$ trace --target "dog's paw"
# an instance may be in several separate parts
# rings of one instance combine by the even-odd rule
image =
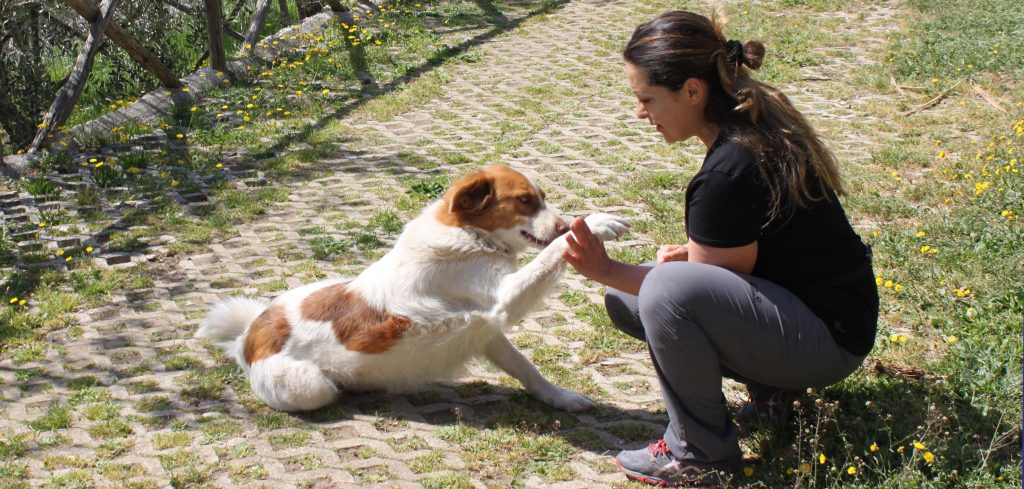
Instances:
[[[603,213],[597,213],[589,215],[585,218],[585,222],[595,236],[602,241],[608,241],[620,238],[629,230],[629,224],[628,220],[624,218]]]
[[[541,396],[544,402],[558,409],[570,412],[577,412],[592,409],[595,405],[594,401],[588,397],[579,393],[555,387],[552,392],[547,393],[547,395]]]

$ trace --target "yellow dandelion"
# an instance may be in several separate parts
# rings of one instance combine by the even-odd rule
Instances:
[[[65,258],[66,263],[67,262],[71,262],[73,259],[73,257],[69,257],[71,256]]]
[[[63,251],[65,250],[58,249],[56,252],[57,256],[63,256],[65,252]]]
[[[818,459],[820,464],[825,464],[827,460],[827,459],[826,455],[822,453],[821,455],[820,453]]]
[[[218,169],[220,169],[224,166],[222,165],[224,164],[218,163],[214,166]]]
[[[754,470],[753,467],[747,466],[748,467],[744,467],[743,472],[746,477],[750,477],[754,474]]]
[[[18,302],[18,298],[16,297],[14,297],[10,299],[10,303],[13,304],[17,303]]]
[[[916,441],[915,440],[912,444],[914,448],[918,450],[922,450],[926,449],[926,447],[923,443]]]
[[[857,469],[853,466],[849,466],[846,472],[850,475],[856,475],[857,471]]]
[[[930,464],[934,461],[935,457],[933,453],[929,451],[924,454],[923,457],[926,462]]]
[[[879,447],[878,447],[877,443],[872,443],[869,448],[869,451],[873,453],[878,451]]]
[[[947,343],[952,344],[954,344],[957,340],[958,338],[955,336],[950,336],[946,338]]]
[[[330,94],[330,90],[328,89],[324,89],[320,92],[324,95],[328,95]]]
[[[39,227],[41,228],[46,227],[46,223],[47,222],[43,221],[39,223],[38,226]]]
[[[924,231],[918,231],[916,234],[917,237],[922,238],[920,237],[924,237],[928,234]]]
[[[184,135],[180,133],[178,133],[177,135],[176,133],[176,138],[179,139],[185,138],[184,137]]]
[[[94,249],[92,249],[94,248],[90,246],[85,248],[86,253],[92,253]]]
[[[18,301],[18,305],[25,305],[27,301],[25,299],[21,299]]]

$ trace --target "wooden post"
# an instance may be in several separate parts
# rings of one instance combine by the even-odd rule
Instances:
[[[270,4],[270,0],[258,0],[254,13],[240,51],[240,54],[244,56],[251,54],[255,47],[256,40],[264,22],[269,9]]]
[[[280,22],[282,27],[289,25],[291,23],[287,0],[278,0],[278,5],[280,17]]]
[[[310,0],[296,0],[299,18],[301,20],[316,14],[322,7],[318,1]]]
[[[106,36],[116,44],[127,52],[134,61],[159,79],[165,87],[175,88],[183,86],[180,79],[153,54],[138,42],[128,33],[115,23],[111,22],[105,32]],[[95,23],[99,14],[95,6],[83,0],[63,0],[63,2],[73,9],[82,17],[90,23]]]
[[[206,13],[205,17],[208,31],[209,48],[210,58],[210,67],[216,71],[227,72],[227,66],[224,45],[222,22],[223,14],[221,0],[204,0]]]
[[[332,11],[333,12],[338,13],[347,11],[347,9],[341,4],[339,0],[326,0],[327,4]]]
[[[76,104],[90,72],[95,56],[103,40],[103,33],[110,24],[118,0],[101,0],[98,17],[92,26],[84,48],[78,57],[67,81],[52,104],[29,148],[29,152],[37,152],[47,143],[47,139],[66,122]]]

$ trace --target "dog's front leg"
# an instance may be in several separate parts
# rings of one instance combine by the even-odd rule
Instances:
[[[584,395],[557,387],[544,378],[530,361],[510,343],[508,339],[502,334],[497,334],[487,346],[485,350],[487,358],[504,371],[521,382],[526,389],[545,403],[562,410],[573,412],[585,410],[594,406],[594,402]]]
[[[495,313],[506,318],[508,325],[516,323],[534,308],[553,288],[566,269],[566,263],[561,256],[567,247],[564,237],[559,237],[546,247],[530,262],[522,268],[502,278],[496,293]]]

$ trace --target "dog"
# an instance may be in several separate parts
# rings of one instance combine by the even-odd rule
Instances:
[[[503,331],[518,322],[549,294],[567,268],[563,256],[568,228],[558,211],[545,203],[545,194],[530,178],[506,166],[497,165],[481,168],[456,180],[441,197],[405,226],[391,250],[353,279],[328,279],[286,291],[268,304],[246,298],[232,298],[213,306],[194,336],[209,339],[233,356],[247,375],[255,394],[272,408],[283,411],[309,411],[333,403],[341,389],[399,391],[404,388],[455,378],[471,358],[483,356],[523,384],[526,390],[549,405],[568,411],[580,411],[594,406],[587,396],[553,386],[506,337]],[[629,229],[627,220],[606,214],[593,214],[584,219],[597,238],[603,241],[618,239]],[[541,250],[533,260],[517,270],[517,256],[530,247]]]

